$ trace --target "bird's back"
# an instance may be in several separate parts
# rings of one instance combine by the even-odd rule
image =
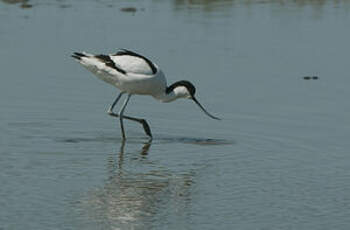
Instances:
[[[122,91],[134,94],[155,95],[163,93],[166,87],[166,80],[161,70],[156,65],[146,58],[138,54],[128,50],[119,50],[116,54],[106,55],[101,54],[99,55],[95,55],[87,53],[76,53],[72,56],[78,60],[80,64],[81,64],[103,81],[113,85]]]
[[[147,76],[151,76],[155,74],[153,72],[152,70],[148,64],[141,58],[132,56],[124,55],[110,55],[111,58],[116,65],[122,69],[127,73],[131,73],[143,75]]]

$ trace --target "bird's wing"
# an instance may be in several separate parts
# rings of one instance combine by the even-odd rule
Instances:
[[[79,61],[80,63],[91,71],[95,73],[99,72],[103,72],[107,74],[114,75],[116,74],[116,72],[123,74],[126,74],[126,71],[121,68],[113,61],[109,55],[105,55],[101,54],[97,55],[90,54],[85,52],[81,53],[76,52],[71,56],[73,57]]]
[[[150,60],[143,56],[132,51],[124,49],[120,49],[116,54],[108,55],[103,54],[95,55],[83,52],[84,53],[74,53],[73,57],[79,60],[79,62],[85,66],[89,69],[94,72],[98,71],[107,73],[112,75],[120,73],[125,75],[129,73],[145,75],[151,76],[157,73],[157,67]]]
[[[124,49],[120,49],[117,53],[112,55],[108,55],[113,62],[115,66],[123,70],[127,73],[141,74],[146,75],[152,75],[156,74],[157,70],[157,68],[155,64],[145,57],[132,51]]]

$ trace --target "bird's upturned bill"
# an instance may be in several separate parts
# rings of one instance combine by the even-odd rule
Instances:
[[[192,100],[202,109],[205,114],[212,118],[217,120],[221,120],[221,119],[210,114],[198,101],[195,97],[192,97]]]

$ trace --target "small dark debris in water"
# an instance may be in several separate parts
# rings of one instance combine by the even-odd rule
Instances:
[[[23,3],[21,6],[21,8],[26,9],[31,8],[34,6],[32,5],[27,3]]]
[[[14,4],[27,2],[29,0],[2,0],[2,2],[9,4]]]
[[[317,76],[304,76],[303,79],[306,80],[317,80],[320,78]]]
[[[63,9],[69,8],[73,5],[67,4],[63,4],[59,6],[62,10]]]
[[[77,143],[80,141],[76,139],[66,139],[64,140],[63,141],[63,142],[68,143]]]
[[[134,13],[138,10],[134,7],[122,7],[124,8],[120,8],[120,11],[125,12]]]

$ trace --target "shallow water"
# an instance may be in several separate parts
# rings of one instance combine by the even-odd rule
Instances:
[[[0,229],[350,229],[350,159],[348,138],[350,134],[349,79],[350,3],[346,1],[314,1],[310,0],[286,1],[248,1],[241,0],[199,1],[137,1],[63,1],[4,1],[0,2],[0,61],[1,73],[0,96]],[[209,111],[223,119],[219,121],[209,119],[191,101],[181,100],[168,104],[160,104],[149,97],[133,96],[125,113],[148,119],[155,139],[149,143],[139,124],[126,123],[127,141],[121,142],[118,121],[106,115],[106,110],[118,93],[114,88],[98,80],[70,58],[71,52],[83,50],[96,53],[112,53],[123,47],[136,50],[146,55],[162,67],[170,83],[186,78],[196,85],[198,98]],[[317,80],[304,80],[308,76],[318,76]]]

